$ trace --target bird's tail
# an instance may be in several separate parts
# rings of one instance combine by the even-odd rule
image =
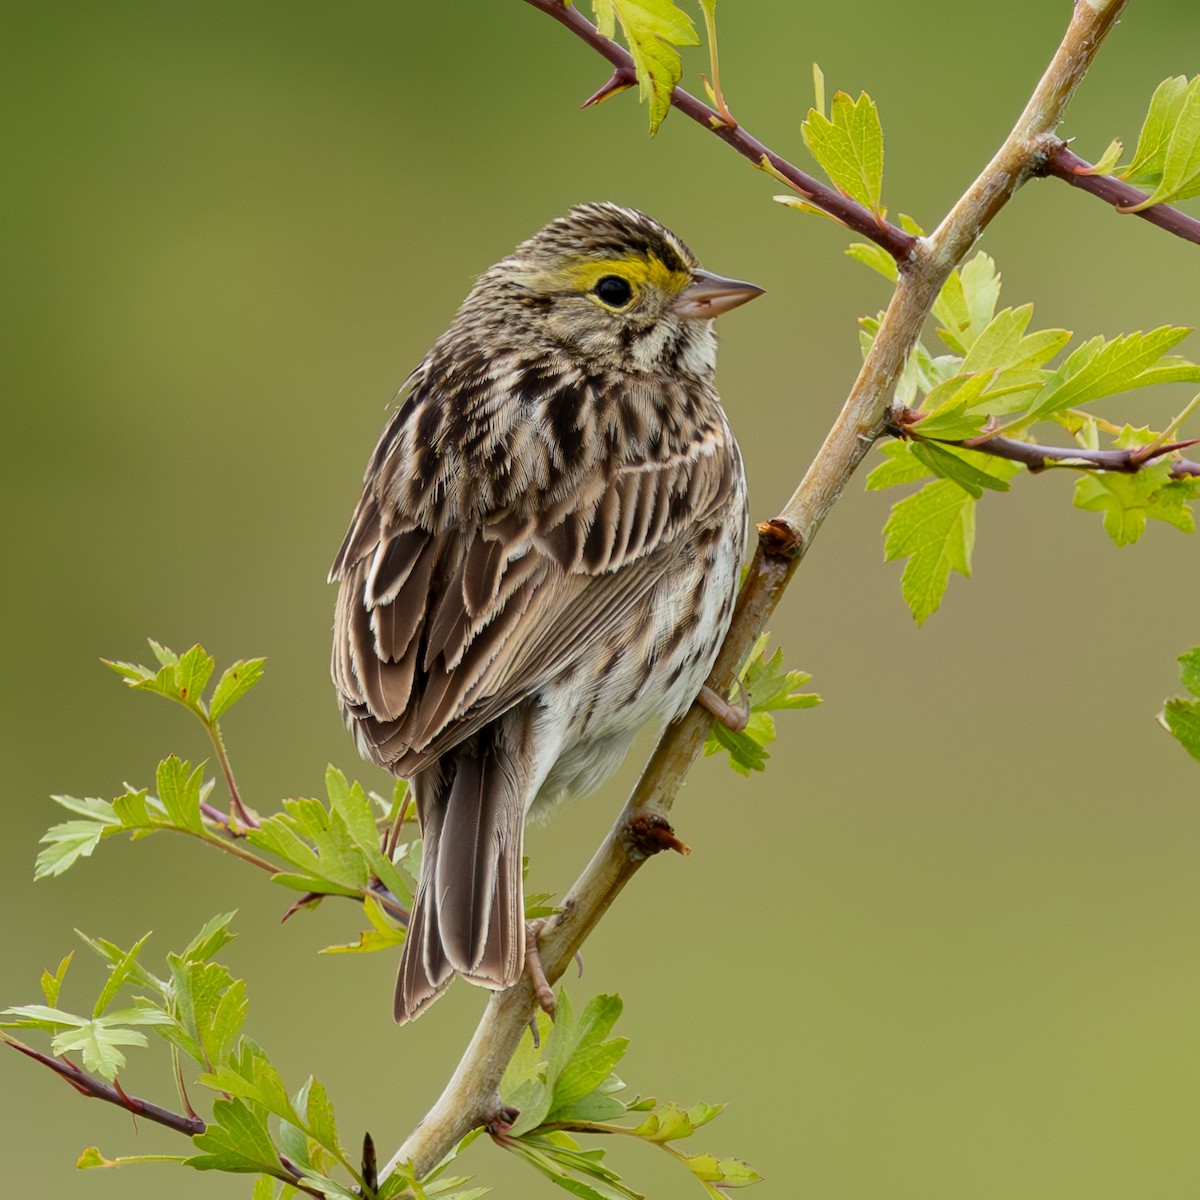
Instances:
[[[521,975],[525,951],[522,874],[524,803],[510,765],[498,754],[488,733],[458,752],[448,789],[417,789],[423,843],[421,872],[398,975],[394,1015],[400,1024],[413,1019],[447,987],[456,972],[492,990],[511,987]]]

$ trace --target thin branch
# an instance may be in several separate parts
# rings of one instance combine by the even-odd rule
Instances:
[[[48,1067],[83,1095],[108,1102],[139,1116],[189,1136],[204,1133],[207,1124],[199,1118],[186,1116],[163,1108],[151,1102],[130,1095],[87,1074],[74,1065],[41,1052],[14,1039],[4,1037],[5,1044]]]
[[[989,222],[1046,157],[1045,140],[1053,134],[1066,105],[1127,0],[1078,0],[1067,33],[1022,115],[996,156],[929,239],[906,239],[905,249],[863,209],[854,214],[859,232],[908,260],[874,342],[839,416],[797,490],[776,519],[758,525],[759,542],[727,636],[707,685],[728,696],[738,669],[770,617],[805,552],[856,467],[887,426],[891,390],[946,278]],[[700,755],[713,718],[695,704],[684,717],[666,730],[622,813],[542,934],[538,945],[546,975],[552,983],[562,975],[582,943],[645,860],[647,841],[637,828],[655,820],[663,823],[689,769]],[[488,1122],[500,1110],[499,1083],[534,1010],[533,988],[527,975],[515,987],[492,995],[481,1020],[444,1092],[385,1168],[383,1177],[410,1161],[418,1177],[428,1173],[470,1130]],[[560,0],[526,0],[574,31],[620,70],[628,56]],[[711,127],[712,111],[676,88],[672,103],[749,157],[758,158],[743,130]],[[852,212],[839,196],[838,215]]]
[[[682,88],[676,86],[671,97],[672,106],[724,141],[762,170],[767,163],[772,172],[807,201],[836,219],[852,231],[880,245],[900,264],[908,263],[913,253],[917,239],[901,229],[877,218],[871,211],[828,185],[800,170],[736,124]],[[596,27],[573,6],[568,6],[561,0],[525,0],[529,4],[552,17],[603,56],[614,67],[614,75],[584,105],[594,103],[635,84],[636,76],[632,58],[624,48],[599,33]]]
[[[1129,210],[1147,199],[1149,194],[1111,176],[1085,173],[1092,170],[1091,164],[1071,151],[1063,141],[1057,141],[1037,173],[1057,178],[1110,204],[1122,215],[1132,215],[1142,219],[1192,243],[1200,244],[1200,221],[1167,204],[1157,204],[1130,214]]]
[[[1197,439],[1124,449],[1092,450],[1081,447],[1057,447],[1040,445],[997,436],[986,436],[964,440],[921,439],[915,430],[908,433],[919,440],[935,441],[939,444],[957,446],[1020,463],[1034,473],[1057,466],[1089,471],[1106,471],[1134,474],[1165,456],[1197,444]],[[1171,476],[1176,479],[1200,476],[1200,463],[1180,458],[1172,463]]]

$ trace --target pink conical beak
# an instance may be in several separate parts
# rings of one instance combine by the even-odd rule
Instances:
[[[686,318],[701,319],[712,318],[739,306],[762,294],[764,289],[753,284],[724,277],[702,270],[695,270],[691,283],[681,293],[674,307],[675,314]]]

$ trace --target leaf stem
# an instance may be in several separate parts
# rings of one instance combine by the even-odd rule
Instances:
[[[168,826],[159,828],[167,828],[196,838],[206,844],[216,847],[274,875],[281,871],[278,866],[243,848],[232,840],[220,836],[211,831],[199,832],[177,826]]]
[[[249,829],[256,829],[260,826],[257,818],[247,810],[241,799],[225,744],[217,721],[201,718],[212,743],[230,794],[231,810],[235,810],[240,821]]]

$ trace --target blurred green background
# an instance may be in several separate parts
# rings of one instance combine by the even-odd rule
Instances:
[[[855,319],[886,302],[884,283],[841,256],[847,238],[832,225],[771,204],[776,185],[676,114],[652,143],[632,93],[582,113],[577,106],[606,76],[597,57],[521,2],[451,5],[424,0],[8,3],[2,17],[4,131],[0,478],[5,568],[1,703],[6,795],[2,1001],[34,1002],[39,971],[76,945],[73,926],[128,944],[151,927],[158,959],[218,910],[241,909],[227,960],[250,978],[250,1026],[296,1086],[311,1071],[329,1086],[348,1143],[368,1128],[388,1154],[440,1089],[484,1000],[462,985],[411,1029],[391,1025],[392,957],[316,957],[317,948],[354,937],[359,914],[334,902],[279,927],[287,893],[181,839],[107,846],[62,879],[32,884],[32,861],[56,792],[107,797],[151,781],[158,757],[207,753],[184,713],[124,690],[97,658],[145,658],[147,634],[181,649],[200,639],[220,660],[267,654],[269,678],[226,724],[229,744],[250,803],[317,792],[328,760],[379,787],[341,727],[326,670],[333,591],[323,582],[390,397],[482,270],[572,202],[607,197],[644,208],[677,230],[713,269],[760,282],[769,295],[723,321],[720,384],[747,459],[755,517],[777,511],[835,415],[860,360]],[[1153,721],[1163,698],[1177,690],[1175,655],[1200,641],[1197,542],[1161,525],[1121,552],[1070,501],[1072,479],[1053,473],[983,501],[974,581],[954,578],[944,609],[918,630],[900,602],[898,566],[881,564],[887,498],[848,488],[780,610],[774,631],[791,664],[813,671],[824,707],[785,716],[767,776],[746,782],[713,761],[695,771],[676,814],[693,857],[658,861],[640,875],[589,944],[575,998],[614,989],[625,997],[626,1080],[663,1098],[730,1102],[698,1146],[746,1157],[768,1177],[762,1196],[908,1200],[1172,1200],[1200,1196],[1199,768]],[[872,92],[889,135],[885,201],[932,226],[1010,127],[1070,15],[1068,0],[836,6],[766,0],[721,7],[723,76],[734,113],[756,134],[798,162],[814,58],[833,87]],[[1052,181],[1029,186],[981,241],[1003,269],[1008,304],[1036,301],[1039,322],[1093,334],[1196,321],[1199,251]],[[76,1174],[74,1155],[93,1142],[108,1154],[181,1151],[176,1135],[79,1097],[16,1054],[0,1054],[4,1195],[247,1197],[250,1182],[159,1167]],[[1137,0],[1110,39],[1063,127],[1093,159],[1115,134],[1133,139],[1152,88],[1167,74],[1196,72],[1200,11],[1192,0]],[[632,760],[604,792],[530,834],[533,886],[562,892],[586,859],[637,772]],[[664,1156],[622,1145],[611,1152],[631,1182],[655,1197],[700,1194]],[[560,1194],[485,1142],[462,1161],[505,1197]],[[125,1086],[171,1102],[160,1056],[135,1055]],[[1113,402],[1105,411],[1135,423],[1163,421],[1179,393]],[[99,966],[79,955],[62,1002],[82,1008],[98,988]],[[693,85],[706,63],[697,50],[684,63]]]

